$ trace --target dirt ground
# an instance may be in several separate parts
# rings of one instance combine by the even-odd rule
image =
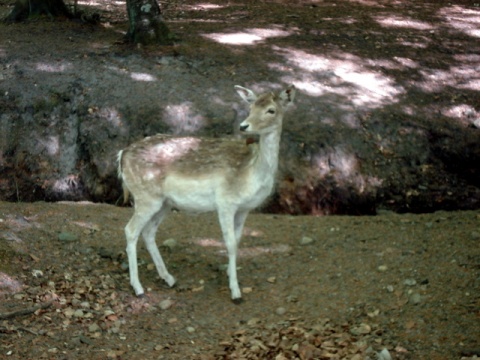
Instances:
[[[169,269],[179,282],[174,289],[167,288],[159,279],[143,243],[139,247],[140,277],[147,291],[145,299],[136,299],[129,284],[123,229],[133,209],[88,203],[0,203],[0,341],[2,358],[23,359],[377,359],[376,354],[387,350],[392,359],[475,359],[479,354],[479,310],[480,212],[440,212],[423,215],[385,213],[370,217],[321,217],[251,214],[247,222],[239,256],[239,277],[245,301],[238,305],[231,302],[225,267],[227,261],[215,215],[209,214],[189,216],[173,212],[160,228],[157,240]]]
[[[174,212],[160,228],[157,239],[169,271],[177,278],[178,285],[170,290],[159,280],[146,250],[139,244],[140,279],[148,290],[145,298],[136,299],[129,284],[123,229],[133,209],[93,203],[0,203],[0,359],[318,359],[474,359],[480,356],[480,211],[445,212],[417,215],[380,211],[376,217],[333,216],[319,217],[253,214],[248,218],[239,256],[239,277],[245,301],[237,306],[230,301],[225,266],[227,260],[214,214],[188,216]],[[275,1],[167,1],[163,3],[167,22],[181,40],[178,45],[159,49],[130,47],[121,42],[127,26],[124,1],[78,2],[83,11],[100,13],[101,25],[62,20],[33,19],[26,23],[10,25],[0,51],[16,55],[19,64],[1,68],[0,79],[36,76],[32,87],[41,86],[40,75],[25,73],[20,64],[45,56],[61,67],[63,59],[69,59],[79,72],[95,65],[101,74],[107,55],[118,61],[118,70],[145,66],[144,59],[160,67],[170,64],[155,62],[164,55],[191,59],[176,70],[206,75],[213,82],[221,71],[220,83],[249,81],[261,71],[266,81],[279,81],[270,74],[268,64],[256,72],[248,66],[250,60],[267,63],[272,47],[262,46],[264,39],[277,38],[279,53],[282,46],[294,42],[323,51],[351,47],[404,79],[404,86],[420,87],[403,105],[428,119],[437,112],[454,119],[463,128],[478,131],[480,118],[474,89],[478,81],[474,43],[469,54],[458,57],[466,66],[441,75],[425,73],[430,82],[411,77],[407,70],[417,65],[409,60],[427,42],[436,53],[423,59],[422,67],[448,67],[441,54],[450,57],[478,34],[478,4],[468,1],[445,2],[383,1]],[[224,44],[259,44],[254,54],[246,47],[234,50],[238,63],[224,50]],[[396,93],[387,82],[383,87],[365,95],[369,100]],[[399,31],[382,32],[380,27],[370,28],[370,11],[378,11],[377,21]],[[442,39],[449,31],[427,26],[445,21],[462,34]],[[386,164],[392,155],[386,142],[380,137],[378,155]],[[384,64],[375,54],[406,53]],[[436,149],[447,156],[455,145],[446,141]],[[0,18],[6,15],[13,1],[0,1]],[[235,37],[235,30],[246,26],[259,31]],[[336,20],[341,13],[345,25],[360,24],[347,32]],[[441,198],[455,198],[455,192],[441,188]],[[446,90],[436,96],[435,87],[442,82]],[[123,66],[122,55],[137,53]],[[359,101],[364,94],[352,90],[351,97]],[[306,67],[316,68],[315,59],[306,59]],[[328,36],[317,29],[320,21],[328,30]],[[453,169],[460,159],[453,157],[447,161]],[[462,175],[472,183],[476,172]],[[381,17],[394,9],[398,17]],[[37,62],[48,73],[50,64]],[[399,184],[409,173],[398,173]],[[324,107],[337,107],[335,99]],[[425,37],[412,30],[424,29]],[[307,77],[302,91],[309,90]],[[282,36],[293,29],[295,36]],[[464,153],[473,153],[474,143]],[[403,69],[392,67],[394,63],[402,64]],[[264,28],[276,24],[269,33]]]

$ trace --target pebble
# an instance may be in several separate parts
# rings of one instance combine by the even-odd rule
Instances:
[[[163,246],[171,250],[178,246],[178,242],[174,239],[173,238],[169,238],[163,242]]]
[[[275,312],[276,312],[276,314],[281,316],[285,314],[286,313],[286,309],[283,307],[278,307]]]
[[[308,245],[314,242],[314,240],[310,237],[304,236],[300,241],[300,245]]]
[[[371,331],[371,327],[367,324],[366,324],[363,323],[358,326],[354,327],[350,329],[350,333],[357,336],[360,335],[365,335],[370,333]]]
[[[195,328],[190,326],[186,328],[187,332],[190,333],[190,334],[195,332]]]
[[[99,331],[100,331],[100,326],[99,328],[98,324],[94,323],[92,324],[88,327],[88,331],[92,333]]]
[[[70,242],[77,241],[78,239],[78,238],[75,234],[68,232],[61,232],[58,236],[58,240],[66,242]]]
[[[418,293],[412,293],[409,298],[409,303],[415,305],[421,303],[422,298],[420,294]]]
[[[387,271],[388,269],[389,268],[385,265],[381,265],[377,267],[378,271],[383,272]]]
[[[162,310],[166,310],[170,308],[174,303],[174,301],[170,299],[168,299],[161,301],[159,304],[160,309]]]
[[[73,316],[79,318],[84,317],[84,313],[83,310],[79,309],[77,310],[73,313]]]
[[[387,289],[388,292],[393,293],[394,289],[395,288],[391,285],[387,285],[386,289]]]
[[[407,279],[404,281],[404,285],[411,286],[415,286],[417,283],[415,279]]]

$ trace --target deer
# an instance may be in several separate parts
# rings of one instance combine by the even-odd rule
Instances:
[[[190,212],[201,212],[216,211],[228,256],[227,272],[232,301],[237,304],[243,301],[237,277],[237,252],[246,219],[250,211],[260,206],[273,191],[278,165],[282,124],[285,111],[293,102],[296,90],[292,84],[279,93],[270,92],[257,96],[252,90],[236,85],[235,89],[242,99],[250,105],[249,116],[239,124],[240,134],[258,136],[258,142],[252,142],[239,138],[213,138],[159,134],[147,137],[130,145],[118,153],[118,173],[122,183],[125,201],[132,195],[134,202],[134,213],[124,229],[127,243],[126,252],[128,259],[130,282],[137,297],[144,297],[144,290],[139,280],[136,247],[141,234],[159,275],[172,288],[177,281],[168,271],[157,246],[155,240],[157,229],[167,213],[173,209]]]

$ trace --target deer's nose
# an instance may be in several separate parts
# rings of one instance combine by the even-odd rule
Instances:
[[[249,126],[249,124],[240,124],[240,131],[245,131]]]

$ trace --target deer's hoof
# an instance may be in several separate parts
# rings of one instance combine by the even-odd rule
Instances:
[[[232,302],[236,305],[242,304],[244,301],[242,297],[238,298],[232,299]]]

